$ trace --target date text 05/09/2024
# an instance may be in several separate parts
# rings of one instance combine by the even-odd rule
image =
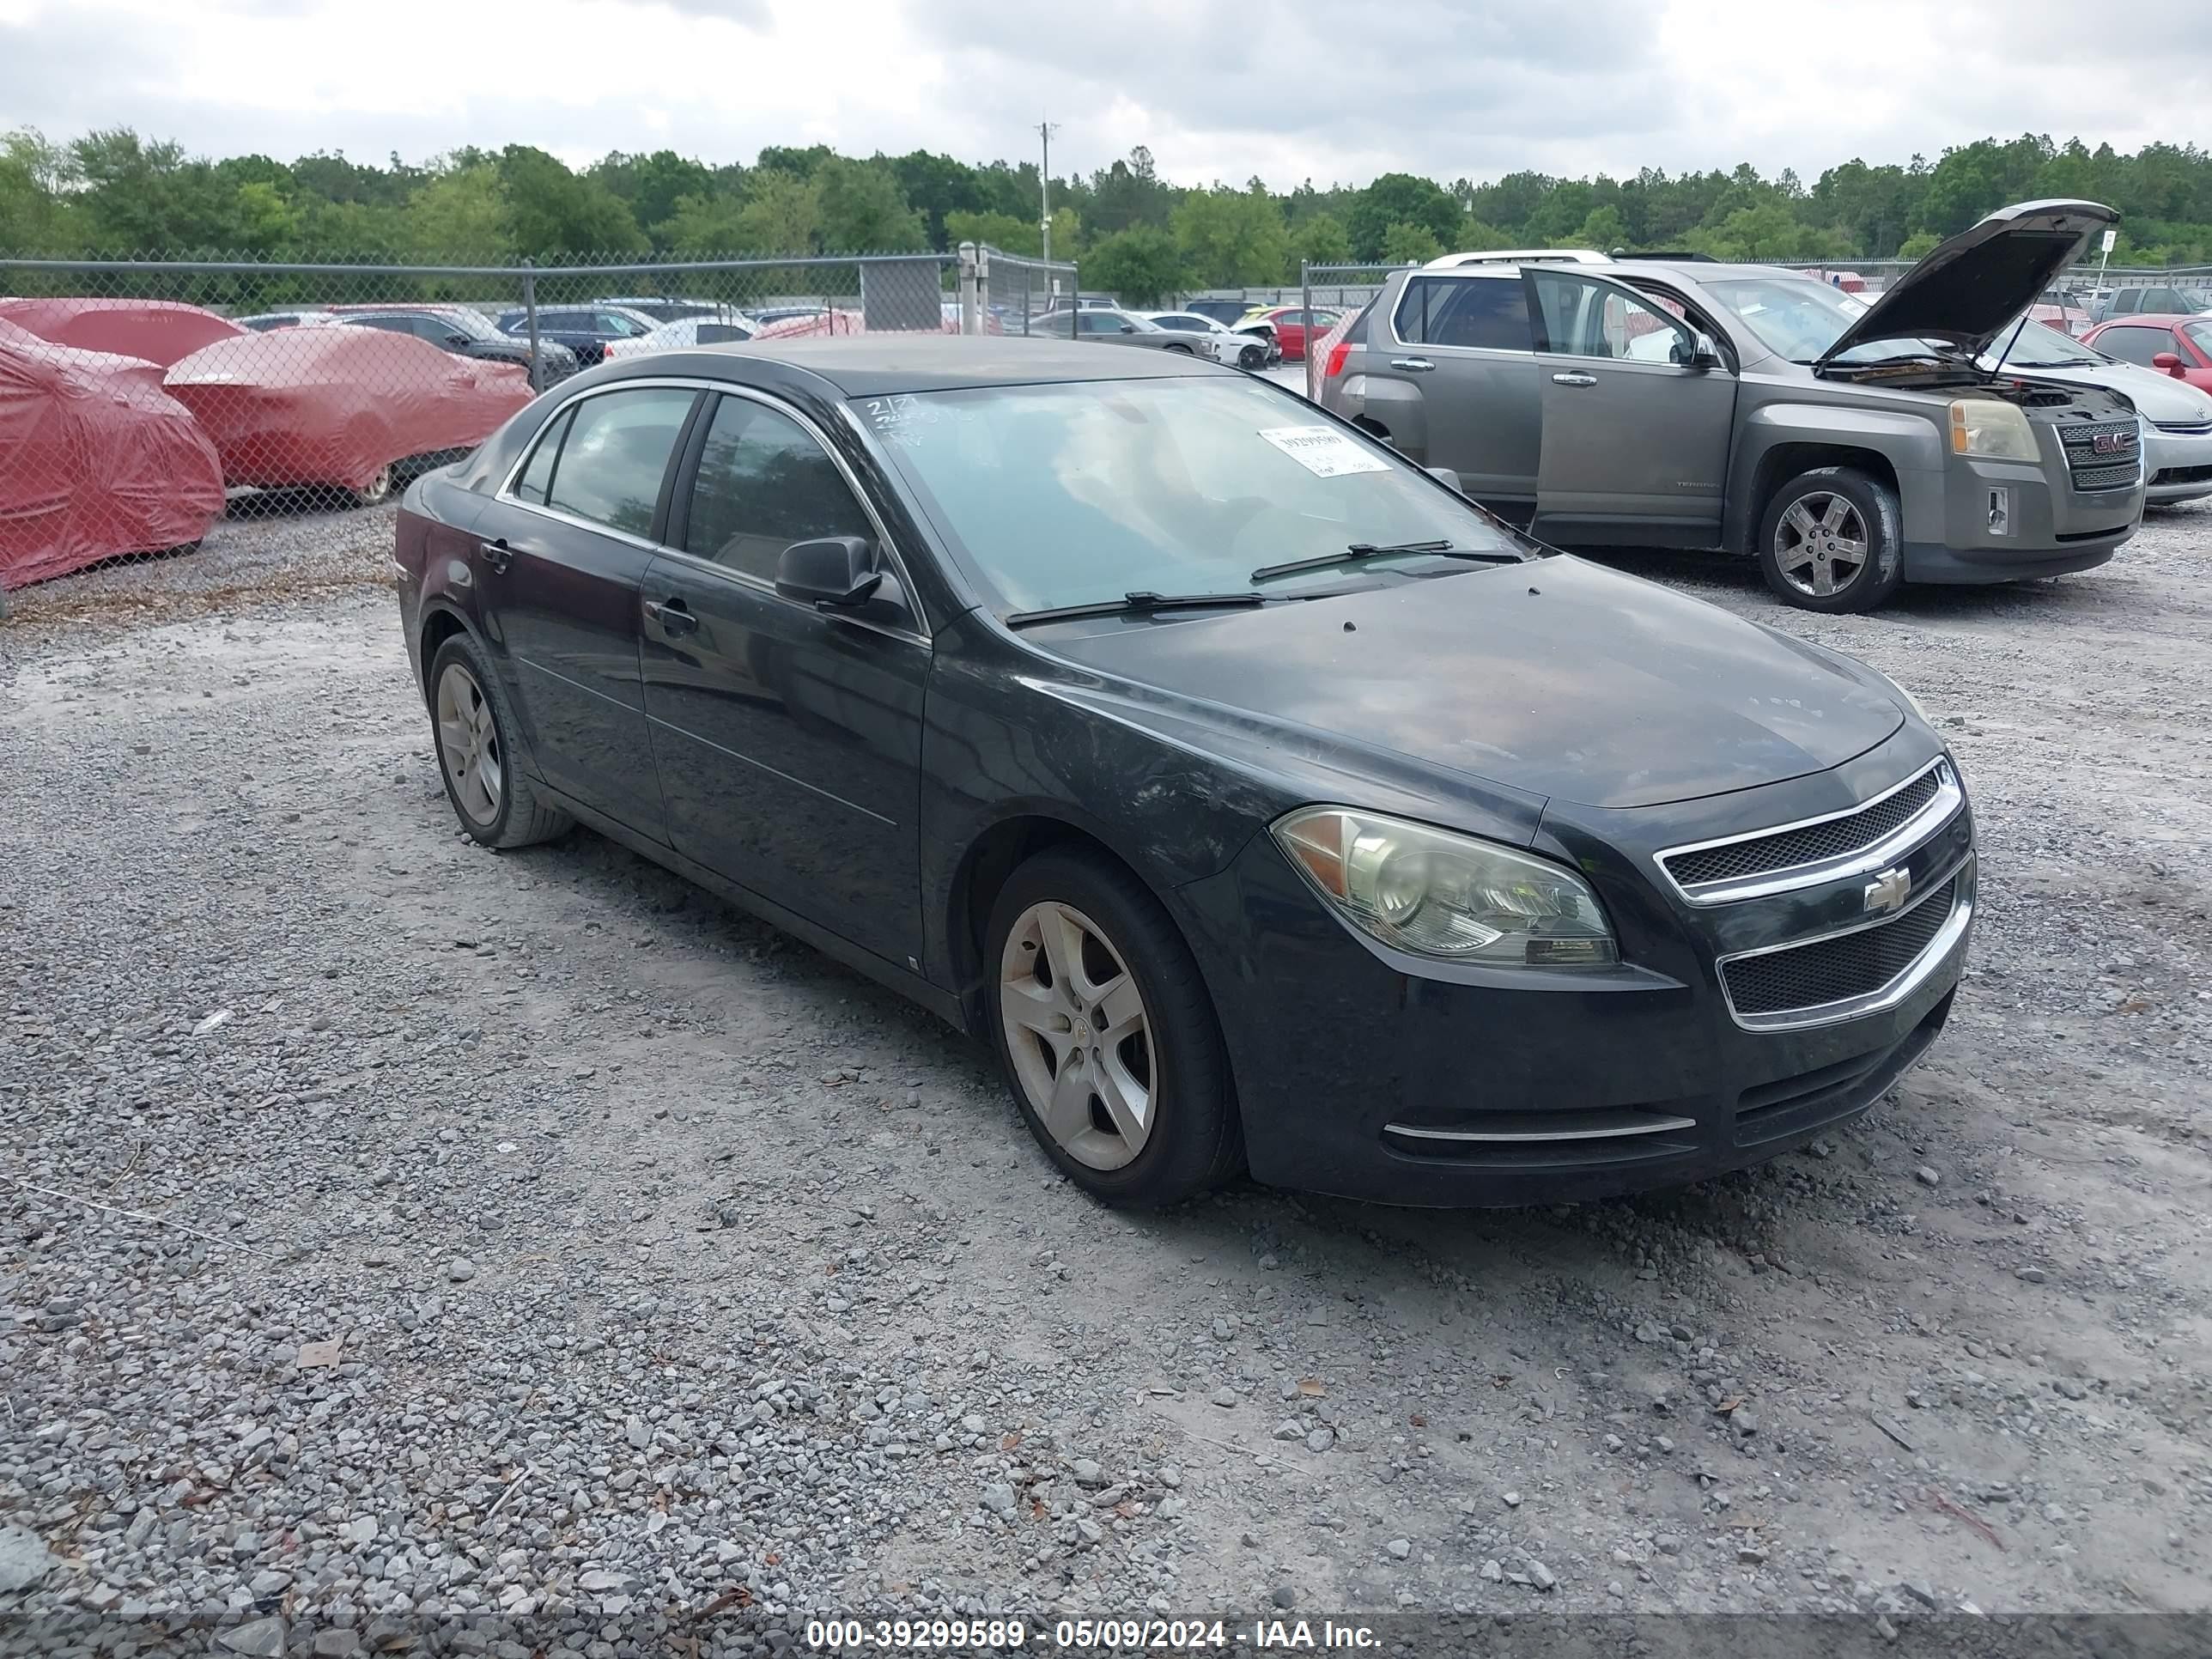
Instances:
[[[1032,1644],[1066,1651],[1121,1652],[1148,1650],[1194,1651],[1219,1649],[1361,1650],[1381,1646],[1381,1639],[1370,1626],[1333,1620],[1264,1620],[1241,1626],[1220,1620],[1067,1619],[1048,1626],[1013,1619],[934,1620],[833,1619],[809,1621],[805,1632],[806,1646],[815,1651],[1018,1651]]]

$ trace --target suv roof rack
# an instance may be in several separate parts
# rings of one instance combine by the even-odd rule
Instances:
[[[1609,256],[1592,249],[1539,249],[1470,252],[1445,255],[1426,263],[1423,270],[1443,270],[1489,264],[1515,264],[1547,263],[1599,264],[1611,263]]]
[[[1613,256],[1616,260],[1717,263],[1713,256],[1701,252],[1684,251],[1622,252]]]

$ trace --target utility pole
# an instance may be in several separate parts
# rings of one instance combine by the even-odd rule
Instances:
[[[1041,136],[1042,155],[1040,177],[1042,216],[1041,221],[1042,258],[1048,264],[1051,259],[1051,210],[1049,204],[1049,143],[1051,135],[1058,130],[1058,125],[1041,120],[1037,129]]]

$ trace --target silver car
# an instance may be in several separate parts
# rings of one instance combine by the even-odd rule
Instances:
[[[1212,356],[1192,335],[1164,328],[1139,313],[1104,306],[1085,304],[1073,313],[1074,336],[1077,339],[1164,350],[1191,356]],[[1070,331],[1070,312],[1061,310],[1032,320],[1029,332],[1066,337]]]
[[[1450,470],[1466,492],[1555,543],[1715,548],[1755,556],[1773,592],[1790,605],[1827,611],[1872,609],[1905,582],[1980,583],[2081,571],[2105,562],[2138,526],[2144,499],[2142,425],[2130,402],[2102,387],[2020,375],[1993,379],[1974,362],[2116,214],[2095,203],[2040,202],[2005,209],[1942,245],[1869,306],[1802,272],[1672,258],[1449,264],[1396,273],[1320,364],[1322,403],[1426,465]]]
[[[2008,329],[1980,360],[1988,369],[2100,386],[2125,395],[2143,419],[2147,502],[2165,507],[2212,495],[2212,396],[2184,380],[2148,368],[2114,359],[2052,327],[2031,320],[2021,327],[2016,339]]]

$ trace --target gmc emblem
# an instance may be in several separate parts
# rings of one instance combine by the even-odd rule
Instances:
[[[2091,452],[2097,455],[2116,455],[2131,449],[2133,446],[2133,434],[2119,432],[2106,432],[2092,434]]]

